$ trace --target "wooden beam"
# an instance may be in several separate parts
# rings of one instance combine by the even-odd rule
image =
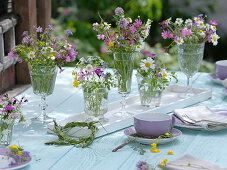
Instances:
[[[49,25],[50,25],[51,17],[51,0],[37,0],[37,25],[42,27],[45,28]]]
[[[24,31],[28,31],[30,33],[35,33],[35,29],[33,27],[35,26],[36,28],[37,24],[37,15],[36,8],[37,8],[36,4],[36,0],[13,0],[13,12],[19,15],[21,19],[20,23],[16,26],[16,44],[17,44],[21,43],[22,39],[22,36],[21,36]],[[22,64],[17,63],[19,64],[16,64],[16,83],[19,84],[26,84],[30,83],[30,78],[27,65],[27,64],[22,63]]]

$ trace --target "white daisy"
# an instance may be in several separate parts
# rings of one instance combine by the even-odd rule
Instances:
[[[171,16],[170,18],[166,19],[166,23],[167,25],[171,22],[172,18]]]
[[[190,19],[186,19],[185,24],[187,25],[191,25],[192,24],[192,20]]]
[[[167,69],[162,69],[161,74],[163,77],[169,77],[169,75],[167,71],[165,70]]]
[[[36,52],[32,51],[28,53],[28,58],[30,59],[34,59],[35,57],[35,53]]]
[[[176,18],[175,24],[176,24],[180,26],[183,22],[182,18]]]
[[[111,24],[109,24],[106,22],[103,23],[104,30],[108,30],[111,26]]]
[[[198,33],[200,36],[205,37],[205,32],[203,30],[199,30]]]
[[[55,56],[52,54],[51,53],[48,57],[49,59],[54,60],[55,60]]]
[[[214,46],[216,46],[218,44],[218,40],[220,37],[215,33],[211,35],[211,40]]]
[[[89,64],[86,66],[86,71],[91,72],[93,70],[93,66]]]
[[[210,27],[212,31],[216,31],[216,26],[212,25],[210,25]]]
[[[201,21],[197,22],[197,23],[200,29],[201,28],[205,28],[206,27],[203,21]]]
[[[130,24],[132,21],[133,20],[129,17],[127,17],[126,19]]]
[[[194,17],[193,20],[197,23],[201,21],[202,20],[198,17]]]
[[[175,42],[179,45],[183,43],[184,41],[181,37],[177,37],[175,40]]]
[[[142,70],[148,71],[148,69],[151,69],[149,68],[154,69],[155,67],[154,60],[150,58],[146,58],[148,59],[145,59],[141,61],[141,65],[140,66]]]

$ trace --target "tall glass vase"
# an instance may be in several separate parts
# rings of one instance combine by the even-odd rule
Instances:
[[[10,144],[12,139],[12,135],[14,124],[14,120],[7,120],[9,119],[5,120],[0,118],[0,147],[4,147],[9,145]]]
[[[41,96],[41,101],[39,105],[41,109],[41,114],[35,119],[42,121],[43,123],[52,121],[54,119],[48,116],[46,111],[47,107],[46,98],[47,96],[52,94],[54,89],[57,73],[58,69],[57,66],[33,66],[29,65],[29,72],[30,74],[33,91],[33,93],[39,96]]]
[[[120,53],[114,53],[114,58],[115,68],[118,75],[118,91],[122,96],[121,106],[121,110],[114,115],[121,117],[126,117],[131,115],[131,113],[126,110],[126,97],[131,91],[131,86],[132,76],[134,64],[134,60],[136,53],[122,53],[118,52]]]
[[[178,60],[179,66],[181,70],[187,77],[187,90],[184,94],[180,95],[180,97],[185,98],[190,97],[194,95],[194,93],[192,90],[192,85],[190,80],[198,71],[201,65],[203,59],[204,49],[204,43],[199,43],[201,44],[182,44],[177,46],[178,56]]]

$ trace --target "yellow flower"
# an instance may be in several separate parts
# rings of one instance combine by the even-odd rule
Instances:
[[[16,145],[12,145],[8,148],[18,150],[18,146]]]
[[[157,143],[152,143],[151,146],[155,148],[157,147]]]
[[[140,45],[136,45],[136,48],[140,48],[141,46]]]
[[[168,137],[170,137],[170,133],[165,133],[164,135]]]
[[[162,73],[162,76],[167,77],[169,75],[166,73]]]
[[[150,150],[151,152],[156,153],[160,152],[160,150],[154,147],[153,146]]]
[[[171,150],[166,153],[169,155],[173,155],[174,153],[175,152]]]
[[[159,165],[161,167],[165,167],[168,160],[169,159],[165,159],[161,161]]]
[[[24,153],[22,151],[18,151],[17,155],[18,154],[20,156]]]
[[[73,83],[73,87],[79,87],[79,83],[76,79]]]
[[[76,74],[74,70],[72,73],[72,75],[75,75]]]
[[[109,41],[108,44],[108,46],[114,46],[114,43],[111,41]]]

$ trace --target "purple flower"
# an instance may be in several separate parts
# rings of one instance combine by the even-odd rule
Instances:
[[[46,32],[46,34],[49,38],[51,35],[51,33],[50,32]]]
[[[130,39],[132,40],[128,40],[129,45],[130,44],[132,44],[136,41],[134,40]]]
[[[23,61],[23,59],[19,57],[18,57],[17,61],[20,63],[24,62]]]
[[[70,56],[68,54],[65,59],[66,62],[70,62],[71,60]]]
[[[72,13],[71,9],[67,8],[66,8],[63,13],[64,13],[65,16],[67,16],[71,14]]]
[[[54,29],[53,25],[48,25],[48,30],[50,31],[54,31]]]
[[[22,34],[22,36],[23,36],[27,35],[28,31],[24,31]]]
[[[119,7],[118,6],[115,10],[115,14],[116,16],[120,16],[124,14],[124,12],[123,8]]]
[[[138,170],[148,170],[149,168],[147,163],[142,161],[139,161],[139,163],[138,161],[136,165],[137,169]]]
[[[182,29],[181,31],[181,35],[184,37],[185,36],[190,36],[192,33],[190,29]]]
[[[73,34],[71,30],[67,29],[69,30],[65,30],[64,33],[68,35],[72,35]]]
[[[198,17],[201,18],[203,17],[203,14],[199,14]]]
[[[99,34],[98,36],[97,34],[97,39],[99,39],[100,41],[100,39],[104,40],[105,39],[105,35],[103,34]]]
[[[154,76],[158,77],[161,77],[161,73],[158,73]]]
[[[152,58],[156,56],[156,54],[150,54],[148,57]]]
[[[100,50],[100,51],[102,54],[106,54],[107,52],[107,50],[106,49],[102,47]]]
[[[104,72],[100,69],[97,69],[93,71],[95,72],[95,73],[99,75]]]
[[[126,28],[128,26],[129,22],[124,18],[123,18],[119,21],[118,22],[119,27],[124,28]]]
[[[120,36],[122,37],[120,37],[117,39],[124,40],[124,37]]]
[[[26,37],[25,36],[22,40],[22,44],[27,43],[33,44],[32,43],[32,38]]]
[[[146,55],[150,53],[148,50],[145,50],[141,51],[141,54]]]
[[[93,23],[93,24],[92,27],[93,25],[93,30],[98,31],[98,26],[100,25],[96,22],[97,23]]]
[[[133,25],[129,27],[130,32],[133,34],[137,31],[137,28]]]
[[[43,29],[40,25],[39,27],[36,28],[36,32],[38,33],[42,33]]]
[[[53,41],[60,41],[60,38],[59,37],[55,37],[54,36]]]
[[[14,110],[16,108],[12,107],[14,106],[9,105],[5,106],[5,110],[10,111]]]
[[[119,46],[126,46],[123,44],[116,44]]]
[[[107,75],[103,73],[101,73],[101,75],[103,78],[107,78]]]
[[[213,20],[212,19],[209,23],[212,25],[217,26],[218,25],[217,21]]]
[[[9,52],[8,55],[9,58],[12,59],[15,57],[15,53],[13,52]]]
[[[83,59],[83,62],[87,64],[90,62],[86,59]]]
[[[161,36],[164,38],[162,39],[173,38],[172,32],[171,34],[169,31],[164,30],[161,34]]]
[[[142,25],[142,21],[140,19],[136,19],[134,25],[134,26],[139,27]]]

